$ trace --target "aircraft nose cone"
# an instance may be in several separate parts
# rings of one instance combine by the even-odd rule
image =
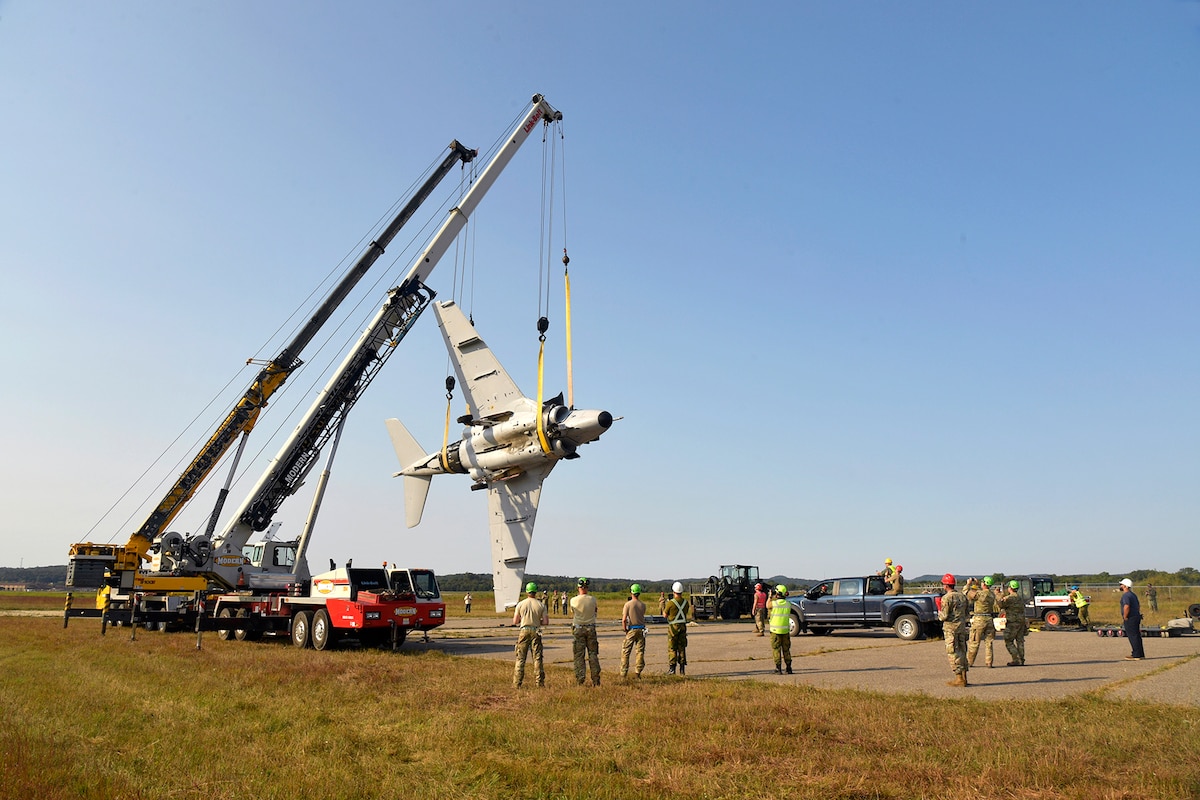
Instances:
[[[601,428],[608,429],[611,425],[613,421],[613,418],[610,412],[605,411],[601,411],[597,418],[597,422]]]

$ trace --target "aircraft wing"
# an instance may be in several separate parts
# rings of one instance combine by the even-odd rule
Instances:
[[[456,373],[458,381],[463,390],[471,417],[477,420],[516,409],[524,399],[523,394],[476,331],[465,314],[453,301],[434,303],[434,310]]]
[[[530,469],[510,480],[492,482],[488,488],[489,530],[492,543],[494,590],[497,613],[511,609],[523,596],[526,563],[535,521],[542,483],[557,462],[549,462]]]

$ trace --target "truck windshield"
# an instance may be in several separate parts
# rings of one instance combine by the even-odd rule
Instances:
[[[430,570],[411,570],[410,573],[414,591],[417,596],[423,599],[437,599],[440,595],[439,588],[434,573]]]

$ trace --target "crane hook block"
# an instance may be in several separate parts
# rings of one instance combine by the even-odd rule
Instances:
[[[452,376],[447,376],[445,382],[446,390],[448,393],[452,393],[455,387],[455,378]]]
[[[565,247],[563,251],[562,262],[566,268],[569,264],[569,258]]]
[[[544,317],[540,317],[537,323],[537,327],[539,334],[544,335],[548,329],[549,325],[549,322],[547,318],[543,316]]]

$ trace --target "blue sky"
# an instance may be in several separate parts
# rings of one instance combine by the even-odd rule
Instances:
[[[136,501],[159,498],[151,482],[120,498],[158,456],[216,395],[226,408],[252,374],[244,359],[274,355],[272,335],[454,138],[486,149],[538,91],[563,112],[566,235],[572,261],[576,401],[625,418],[547,481],[529,571],[656,579],[711,574],[720,563],[758,563],[766,572],[811,577],[873,570],[891,556],[909,572],[1084,572],[1197,566],[1200,510],[1200,157],[1200,2],[579,4],[278,3],[0,2],[0,228],[3,445],[0,536],[6,566],[64,563],[72,541],[124,541],[145,515]],[[490,572],[484,497],[451,477],[435,482],[421,527],[408,531],[384,418],[399,415],[429,448],[442,434],[445,357],[432,317],[423,319],[350,416],[309,559],[390,560],[445,572]],[[481,332],[528,394],[536,389],[541,154],[531,140],[483,202],[473,222],[476,279],[469,301]],[[305,371],[254,432],[255,467],[233,490],[237,505],[320,376]],[[388,254],[356,294],[357,309],[309,368],[331,360],[409,264]],[[561,294],[556,270],[547,387],[564,387]],[[285,532],[298,532],[310,498],[304,489],[279,511]],[[198,531],[212,501],[202,494],[175,527]],[[429,281],[443,298],[454,296],[454,267],[444,261]],[[151,471],[167,478],[178,452]]]

